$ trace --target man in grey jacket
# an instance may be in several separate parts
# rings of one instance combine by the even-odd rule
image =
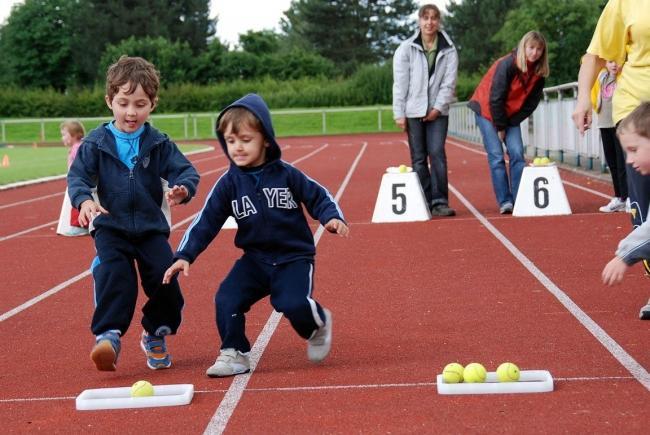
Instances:
[[[458,64],[458,58],[456,49],[448,35],[439,29],[441,16],[438,7],[432,4],[427,4],[418,9],[419,29],[413,36],[402,42],[395,52],[393,62],[393,110],[395,122],[399,128],[407,132],[412,164],[420,182],[433,216],[454,216],[456,211],[449,207],[447,169],[445,142],[447,135],[449,106],[455,97],[455,88]]]

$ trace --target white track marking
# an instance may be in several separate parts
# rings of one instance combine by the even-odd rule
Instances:
[[[420,388],[424,387],[429,388],[437,386],[437,382],[410,382],[406,383],[366,384],[336,385],[302,386],[296,387],[279,387],[257,388],[249,388],[245,390],[250,393],[261,392],[295,392],[312,391],[337,390],[387,389],[400,388],[405,389]],[[553,380],[557,382],[587,382],[610,381],[619,381],[634,380],[635,378],[631,376],[604,376],[600,377],[554,377]],[[75,400],[77,396],[56,396],[54,397],[11,398],[6,398],[0,399],[0,403],[12,403],[16,404],[43,401],[62,401]],[[205,394],[205,395],[226,393],[229,390],[223,389],[212,389],[208,390],[195,390],[194,394]]]
[[[271,314],[264,327],[254,344],[250,353],[250,372],[248,373],[236,376],[206,428],[203,434],[221,434],[225,429],[233,412],[238,404],[249,381],[282,316],[282,315],[274,310]],[[352,164],[335,197],[337,202],[348,185],[349,181],[366,149],[368,144],[365,141],[361,150]],[[317,245],[324,230],[323,226],[319,225],[314,237],[315,246]]]
[[[8,240],[28,233],[44,228],[51,225],[55,225],[59,222],[56,220],[38,226],[29,228],[25,230],[5,236],[0,237],[0,242]]]
[[[62,196],[65,194],[62,192],[59,192],[55,193],[38,197],[21,201],[16,202],[3,205],[0,206],[0,210],[11,207],[18,206],[42,200],[47,199],[58,196]]]
[[[498,241],[502,243],[507,250],[543,285],[612,355],[622,365],[650,392],[650,373],[630,355],[593,320],[565,293],[553,282],[505,236],[482,215],[461,193],[450,184],[449,188],[463,204]]]

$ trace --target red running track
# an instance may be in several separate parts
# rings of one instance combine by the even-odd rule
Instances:
[[[337,194],[352,231],[349,239],[318,233],[315,297],[334,312],[334,343],[330,357],[320,366],[308,363],[304,345],[285,320],[274,315],[267,300],[255,305],[246,320],[257,366],[251,375],[225,379],[208,379],[203,373],[218,354],[219,341],[214,322],[213,292],[240,253],[232,244],[233,230],[224,230],[181,281],[186,300],[182,330],[168,341],[175,363],[171,370],[153,372],[147,368],[137,342],[140,329],[138,313],[124,339],[117,373],[98,373],[87,356],[94,340],[88,329],[92,308],[92,281],[87,271],[94,252],[90,238],[65,238],[54,235],[65,182],[57,181],[0,192],[0,258],[4,265],[0,306],[0,418],[6,432],[167,433],[431,433],[490,432],[521,433],[642,433],[650,416],[649,323],[637,320],[638,308],[648,299],[647,282],[639,267],[632,268],[623,285],[609,289],[600,284],[599,273],[630,226],[627,214],[598,214],[597,208],[607,201],[611,188],[607,183],[570,171],[561,171],[573,213],[569,216],[522,218],[498,215],[483,149],[454,139],[448,142],[450,198],[459,215],[419,223],[374,224],[370,222],[382,173],[386,167],[408,162],[408,150],[400,134],[283,138],[283,157]],[[498,395],[438,396],[434,378],[447,362],[481,362],[490,370],[508,359],[523,368],[550,370],[556,386],[552,393]],[[76,412],[74,398],[86,388],[128,386],[141,378],[156,384],[193,383],[196,393],[190,406],[177,407]],[[173,209],[172,246],[176,246],[193,215],[200,210],[207,193],[226,166],[220,150],[191,156],[202,176],[198,196],[189,205]]]

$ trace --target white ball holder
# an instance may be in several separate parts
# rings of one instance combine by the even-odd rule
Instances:
[[[386,173],[383,174],[372,218],[372,223],[397,222],[424,221],[431,219],[431,215],[421,186],[417,175],[410,167],[406,167],[406,172],[400,172],[398,167],[388,167]]]
[[[513,216],[525,217],[533,216],[569,215],[572,213],[561,179],[559,172],[555,164],[550,164],[543,166],[528,166],[524,168],[521,179],[513,212]]]
[[[135,397],[131,397],[131,387],[104,388],[84,390],[76,399],[76,410],[85,410],[120,409],[186,405],[190,403],[193,397],[194,389],[193,384],[173,384],[171,385],[163,385],[153,386],[154,392],[153,396]]]
[[[471,394],[501,394],[524,393],[533,393],[550,392],[554,390],[553,379],[549,371],[543,370],[526,370],[520,372],[520,377],[519,381],[511,382],[499,382],[498,377],[496,372],[487,372],[485,383],[445,383],[442,378],[442,374],[438,374],[436,382],[438,393],[442,395]]]

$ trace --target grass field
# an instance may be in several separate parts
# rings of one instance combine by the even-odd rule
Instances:
[[[330,111],[325,114],[325,121],[323,121],[323,111],[318,111],[307,113],[287,113],[282,111],[272,114],[276,136],[310,136],[308,135],[384,132],[397,131],[389,108],[367,107],[369,108],[347,108],[355,111]],[[50,119],[16,120],[0,120],[0,143],[12,144],[55,143],[60,141],[59,126],[63,119],[59,118]],[[217,114],[155,115],[149,120],[158,129],[165,132],[176,141],[192,139],[214,139],[214,124]],[[90,118],[81,120],[87,130],[91,130],[101,123],[110,120],[110,116],[105,118]],[[343,110],[341,109],[322,109],[326,110]]]
[[[9,166],[0,166],[0,186],[16,182],[30,180],[44,177],[62,175],[67,172],[67,148],[63,147],[41,147],[37,148],[29,147],[16,147],[9,146],[5,147],[0,147],[0,161],[8,161]],[[200,145],[179,145],[183,152],[193,151],[206,148],[208,146]]]

